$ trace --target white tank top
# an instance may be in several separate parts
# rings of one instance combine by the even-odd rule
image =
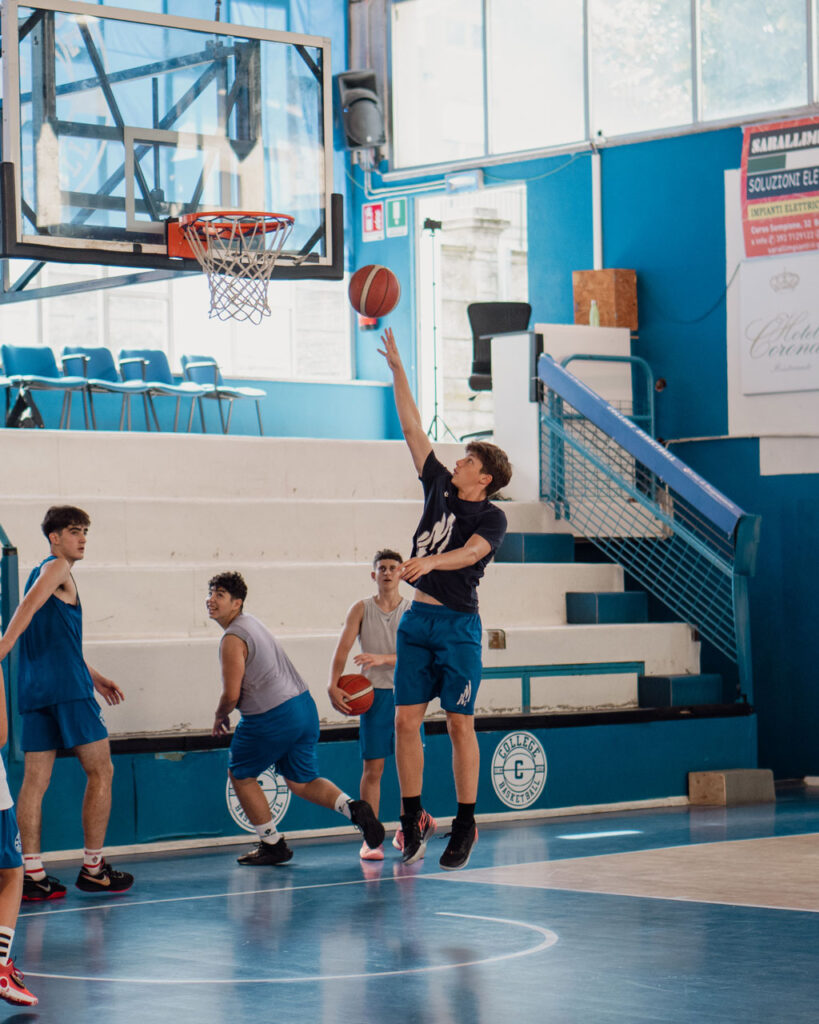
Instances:
[[[392,612],[386,613],[380,610],[373,596],[365,599],[363,616],[359,634],[359,639],[362,652],[378,654],[395,654],[397,629],[402,615],[410,606],[410,601],[403,599]],[[363,671],[375,689],[393,689],[394,666],[374,666]]]

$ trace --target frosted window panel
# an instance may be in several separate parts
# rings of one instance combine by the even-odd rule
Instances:
[[[606,137],[669,127],[689,123],[692,117],[691,61],[691,24],[689,0],[657,0],[649,4],[641,0],[624,0],[615,4],[607,0],[590,0],[589,8],[591,43],[591,133],[593,138],[599,133]]]
[[[478,0],[404,0],[392,6],[392,101],[394,156],[396,167],[408,167],[463,159],[484,154],[482,3]]]
[[[802,105],[808,103],[805,4],[802,0],[701,0],[701,30],[703,118],[709,120]]]
[[[491,0],[488,6],[488,77],[490,152],[498,153],[537,148],[575,141],[584,138],[583,27],[583,0],[563,0],[558,5],[540,0]]]

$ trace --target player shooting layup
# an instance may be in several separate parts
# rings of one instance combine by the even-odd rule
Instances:
[[[479,750],[474,728],[474,706],[481,675],[481,630],[476,589],[485,568],[506,533],[506,518],[502,510],[488,500],[488,496],[504,488],[512,477],[507,455],[493,443],[471,442],[452,474],[437,460],[421,422],[391,329],[382,334],[383,354],[393,375],[395,402],[402,430],[423,486],[425,507],[413,540],[412,556],[402,567],[402,577],[417,589],[410,609],[404,615],[398,629],[395,680],[396,722],[396,757],[404,812],[401,816],[406,864],[422,858],[429,835],[421,802],[423,775],[423,748],[419,730],[429,701],[439,696],[453,748],[453,770],[458,806],[447,848],[439,860],[442,868],[452,870],[465,867],[478,834],[474,817],[479,771]]]

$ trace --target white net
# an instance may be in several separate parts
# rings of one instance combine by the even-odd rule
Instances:
[[[211,304],[209,316],[223,320],[232,319],[258,324],[271,312],[268,303],[268,286],[271,274],[294,224],[294,218],[288,215],[238,212],[232,213],[219,212],[180,218],[180,231],[208,277]]]

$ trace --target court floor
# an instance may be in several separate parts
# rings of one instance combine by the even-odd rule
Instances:
[[[396,1020],[434,1024],[488,1024],[641,1022],[770,1024],[816,1021],[819,1010],[819,789],[782,791],[776,804],[730,809],[679,808],[567,818],[483,828],[469,866],[463,872],[443,873],[436,864],[445,840],[435,837],[422,864],[405,868],[390,846],[383,864],[361,864],[356,841],[293,841],[295,857],[286,867],[245,869],[234,861],[241,847],[121,860],[138,878],[131,892],[104,902],[72,888],[76,868],[51,866],[69,886],[68,898],[50,905],[24,905],[14,953],[41,1005],[29,1011],[0,1005],[0,1021],[52,1024],[259,1021],[293,1024],[366,1024]]]

